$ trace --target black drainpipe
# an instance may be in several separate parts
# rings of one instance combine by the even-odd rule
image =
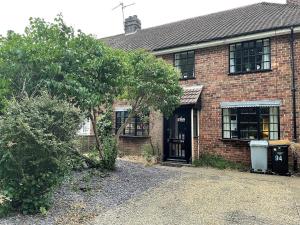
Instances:
[[[296,92],[295,73],[295,59],[294,44],[295,38],[294,33],[294,29],[295,28],[291,27],[290,47],[291,53],[291,61],[292,79],[292,89],[291,87],[292,95],[292,100],[293,124],[293,141],[296,142],[297,142],[297,126],[296,121],[297,123],[296,114]],[[294,157],[294,171],[298,171],[298,168],[297,157]]]
[[[296,115],[296,92],[295,75],[295,62],[294,57],[295,59],[294,46],[294,39],[295,41],[294,33],[294,29],[295,28],[291,27],[290,48],[291,52],[291,61],[292,79],[292,90],[291,88],[292,94],[292,100],[293,124],[293,141],[296,142],[297,142],[297,132]]]

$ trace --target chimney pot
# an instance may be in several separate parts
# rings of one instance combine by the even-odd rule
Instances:
[[[125,34],[128,34],[136,32],[136,31],[141,29],[141,23],[140,19],[138,19],[137,15],[133,15],[135,16],[129,16],[129,17],[125,19],[124,26]]]
[[[287,0],[286,3],[287,4],[291,5],[295,5],[300,6],[300,0]]]

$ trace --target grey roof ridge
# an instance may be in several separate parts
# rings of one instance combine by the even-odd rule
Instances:
[[[156,29],[161,27],[168,26],[173,24],[180,23],[186,21],[191,20],[202,17],[211,16],[232,11],[239,9],[247,8],[253,6],[263,4],[284,6],[294,8],[300,8],[300,6],[295,5],[291,5],[278,3],[264,2],[264,1],[259,3],[255,3],[248,5],[237,7],[221,11],[211,13],[198,16],[196,16],[180,20],[167,23],[159,25],[146,28],[136,32],[137,33],[142,31],[143,32],[153,29]],[[101,38],[99,40],[105,39],[109,39],[115,37],[121,36],[125,36],[125,33],[122,33],[118,34]]]

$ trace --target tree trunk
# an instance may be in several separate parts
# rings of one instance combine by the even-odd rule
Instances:
[[[102,148],[100,140],[98,134],[97,127],[96,114],[96,110],[94,109],[92,109],[92,114],[91,112],[90,117],[92,122],[93,130],[95,137],[96,143],[96,147],[99,153],[99,157],[101,161],[103,159]]]

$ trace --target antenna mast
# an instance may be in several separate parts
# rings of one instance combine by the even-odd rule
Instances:
[[[120,7],[121,7],[122,12],[123,24],[124,26],[125,22],[124,9],[130,6],[135,5],[135,3],[127,4],[129,5],[124,5],[124,3],[123,2],[119,2],[121,3],[112,9],[113,10],[114,10]]]

